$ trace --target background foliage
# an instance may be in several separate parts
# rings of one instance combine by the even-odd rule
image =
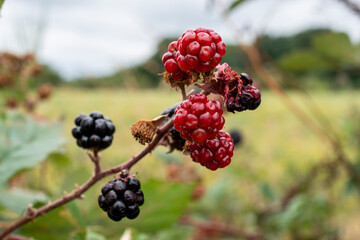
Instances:
[[[360,43],[351,42],[346,34],[325,29],[311,29],[294,35],[285,37],[259,36],[255,43],[262,55],[266,69],[272,72],[286,92],[312,120],[318,120],[319,115],[324,118],[320,125],[335,134],[354,174],[350,177],[338,160],[339,151],[299,121],[284,105],[284,101],[271,91],[254,71],[243,50],[236,45],[227,45],[227,53],[223,59],[239,72],[246,72],[253,76],[262,91],[262,104],[256,111],[237,114],[227,114],[225,130],[237,129],[242,133],[243,143],[236,149],[230,167],[212,172],[193,163],[189,157],[178,152],[167,154],[168,149],[160,147],[133,168],[141,182],[146,199],[138,219],[112,222],[97,205],[97,198],[101,188],[111,177],[104,179],[86,192],[85,199],[74,201],[41,217],[17,230],[15,234],[46,240],[70,239],[77,240],[125,239],[130,235],[133,240],[164,239],[252,239],[244,235],[230,234],[235,231],[215,232],[216,228],[223,226],[249,233],[260,233],[268,239],[360,239],[359,189],[356,180],[360,175],[360,100],[359,96],[360,76]],[[39,207],[62,196],[84,182],[91,176],[93,166],[83,150],[78,148],[71,134],[74,119],[77,114],[98,110],[112,119],[117,129],[112,147],[102,153],[101,167],[106,168],[123,163],[143,148],[131,137],[130,128],[138,119],[151,119],[159,115],[163,109],[180,101],[180,93],[172,90],[162,82],[160,74],[163,70],[161,57],[169,42],[176,38],[170,36],[159,43],[157,51],[140,65],[121,70],[109,76],[87,78],[66,82],[48,66],[41,65],[41,72],[26,77],[26,86],[13,85],[0,88],[0,229],[22,216],[29,204]],[[51,83],[54,91],[49,101],[38,100],[38,89],[45,83]],[[211,229],[205,232],[203,226],[187,222],[188,217],[209,225]],[[238,0],[226,7],[230,12],[246,1]],[[21,71],[17,71],[14,77],[16,84],[22,81]],[[9,106],[9,99],[15,99],[19,102],[16,108]],[[0,76],[9,69],[4,64],[0,64]],[[34,104],[33,108],[29,109],[29,103]],[[315,108],[308,108],[308,102]]]
[[[299,182],[311,167],[332,156],[327,147],[290,115],[274,95],[266,91],[262,94],[264,100],[257,112],[244,112],[241,116],[229,114],[226,117],[226,130],[236,128],[242,131],[245,143],[236,151],[230,167],[216,172],[211,172],[196,165],[189,158],[178,153],[166,155],[166,148],[160,148],[133,168],[144,185],[145,203],[141,210],[141,214],[136,220],[117,223],[110,221],[97,205],[96,199],[102,185],[110,179],[105,179],[87,192],[85,200],[78,200],[37,220],[21,229],[19,233],[39,239],[67,239],[71,231],[74,239],[91,239],[99,234],[109,239],[119,239],[125,229],[131,227],[133,231],[134,239],[184,239],[184,234],[191,235],[195,228],[177,224],[178,219],[184,212],[201,219],[214,219],[229,222],[235,226],[246,226],[250,231],[262,218],[258,215],[266,206],[276,204],[288,188]],[[19,196],[22,201],[18,203],[5,195],[8,204],[0,202],[3,207],[1,215],[6,220],[17,218],[23,211],[26,201],[38,202],[38,207],[49,199],[55,199],[65,191],[71,191],[75,183],[82,184],[92,173],[92,164],[83,151],[76,146],[70,132],[73,125],[73,118],[79,112],[87,113],[94,109],[101,109],[103,113],[112,118],[117,127],[114,145],[103,153],[102,166],[108,167],[125,161],[143,147],[132,139],[129,129],[132,123],[138,119],[157,116],[164,108],[179,100],[178,94],[169,90],[158,90],[155,96],[152,91],[101,90],[77,90],[66,88],[59,88],[51,100],[40,105],[37,114],[50,119],[56,119],[60,114],[64,120],[62,133],[68,141],[56,154],[50,154],[44,162],[37,164],[33,170],[20,172],[11,180],[12,186],[11,191],[14,197]],[[285,211],[272,216],[261,223],[262,229],[275,239],[291,236],[301,239],[313,239],[326,235],[333,237],[345,234],[358,224],[358,202],[357,192],[351,189],[344,172],[338,170],[331,187],[324,187],[323,182],[327,176],[323,173],[310,189],[296,197]],[[317,96],[315,100],[339,131],[347,153],[352,156],[355,164],[359,164],[359,110],[360,101],[357,91],[316,92],[311,93]],[[168,177],[169,163],[174,161],[188,172],[202,177],[201,185],[205,185],[205,194],[199,201],[191,198],[194,187],[200,183],[190,178],[189,182],[179,183]],[[19,191],[16,187],[31,189],[31,193]],[[292,94],[299,102],[302,96],[293,91]],[[136,108],[129,108],[129,104],[141,101]],[[51,147],[51,142],[46,141],[44,149]],[[55,134],[59,126],[51,126]]]

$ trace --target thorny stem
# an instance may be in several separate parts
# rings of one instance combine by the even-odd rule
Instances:
[[[344,4],[351,10],[359,17],[360,17],[360,6],[355,3],[350,1],[351,0],[338,0]]]
[[[254,70],[264,81],[271,91],[275,92],[280,98],[284,100],[283,102],[286,106],[299,120],[304,126],[312,130],[320,138],[327,140],[335,154],[338,162],[342,165],[350,178],[353,179],[359,193],[360,195],[360,178],[347,158],[340,141],[333,137],[328,131],[318,124],[301,109],[290,97],[269,71],[264,67],[264,63],[261,55],[258,49],[253,45],[244,45],[241,41],[241,32],[237,28],[235,24],[230,17],[228,11],[224,7],[219,0],[211,0],[211,2],[217,9],[221,11],[221,15],[226,22],[228,26],[233,32],[238,42],[238,44],[247,56]],[[346,0],[341,0],[344,2],[349,2]]]
[[[35,240],[32,238],[28,238],[16,235],[11,235],[7,236],[4,240]]]
[[[26,224],[36,218],[44,215],[48,212],[56,208],[64,205],[69,202],[78,198],[83,200],[83,193],[85,192],[96,183],[102,179],[108,176],[119,172],[124,169],[129,171],[133,165],[134,165],[144,157],[155,149],[159,144],[162,139],[173,126],[173,118],[166,123],[166,124],[162,126],[157,128],[156,134],[151,142],[139,153],[135,156],[130,159],[126,162],[120,165],[101,171],[100,164],[100,156],[97,150],[93,150],[93,154],[89,153],[88,154],[89,157],[94,164],[94,173],[92,177],[86,182],[82,186],[78,186],[75,190],[52,202],[50,202],[44,206],[38,209],[36,209],[31,206],[29,206],[24,216],[11,224],[5,228],[3,230],[0,234],[0,240],[3,239],[15,230]],[[185,89],[182,89],[182,96],[185,100],[187,97]]]
[[[76,189],[60,198],[38,209],[28,208],[28,210],[23,217],[6,227],[0,235],[0,239],[4,239],[5,236],[29,222],[36,218],[44,215],[48,212],[69,202],[77,198],[82,198],[82,194],[100,180],[112,174],[119,172],[124,169],[128,170],[156,147],[164,135],[170,130],[173,125],[172,119],[161,127],[157,128],[157,133],[151,143],[150,143],[138,154],[126,162],[118,166],[101,171],[99,163],[100,157],[97,151],[94,151],[94,155],[88,154],[90,158],[95,164],[95,168],[93,176],[86,182],[81,186],[77,187]]]
[[[286,192],[281,199],[278,204],[268,207],[259,213],[260,220],[265,219],[270,216],[286,209],[291,202],[295,197],[306,189],[307,189],[310,184],[320,175],[321,171],[326,170],[327,176],[325,183],[328,187],[335,179],[331,170],[335,168],[339,163],[336,158],[328,162],[326,161],[316,165],[300,180],[290,188]]]
[[[239,237],[243,239],[250,240],[266,240],[268,239],[264,236],[258,233],[253,233],[247,232],[241,229],[230,226],[224,223],[222,223],[215,221],[202,221],[192,218],[188,216],[183,216],[179,221],[180,224],[188,225],[193,226],[206,233],[216,233],[232,237]]]

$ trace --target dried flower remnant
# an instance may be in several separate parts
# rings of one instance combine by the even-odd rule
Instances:
[[[40,99],[43,100],[47,99],[51,96],[52,92],[52,86],[49,84],[42,84],[37,90],[37,94]]]
[[[257,88],[252,85],[253,81],[247,74],[243,73],[239,75],[237,72],[233,71],[229,65],[225,63],[218,67],[218,71],[216,73],[216,78],[220,87],[223,92],[223,95],[225,99],[227,110],[230,112],[249,110],[254,110],[260,105],[261,101],[261,93]]]
[[[163,115],[151,120],[140,120],[134,124],[131,128],[131,132],[135,139],[140,143],[144,145],[146,143],[150,143],[152,140],[156,132],[157,127],[161,125],[163,121],[167,118],[167,115]]]

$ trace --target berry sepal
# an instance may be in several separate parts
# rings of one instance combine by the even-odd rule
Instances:
[[[261,101],[261,94],[259,90],[253,85],[253,80],[246,73],[242,73],[239,75],[236,71],[232,70],[230,66],[226,63],[218,66],[215,74],[215,78],[202,84],[195,84],[200,88],[204,90],[208,93],[218,94],[223,96],[226,104],[227,111],[234,113],[236,111],[240,112],[246,110],[254,110],[260,105]]]

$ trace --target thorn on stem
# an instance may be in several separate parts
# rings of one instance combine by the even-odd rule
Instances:
[[[32,219],[36,217],[37,211],[35,208],[34,209],[32,204],[29,204],[26,211],[25,216],[28,218]]]

